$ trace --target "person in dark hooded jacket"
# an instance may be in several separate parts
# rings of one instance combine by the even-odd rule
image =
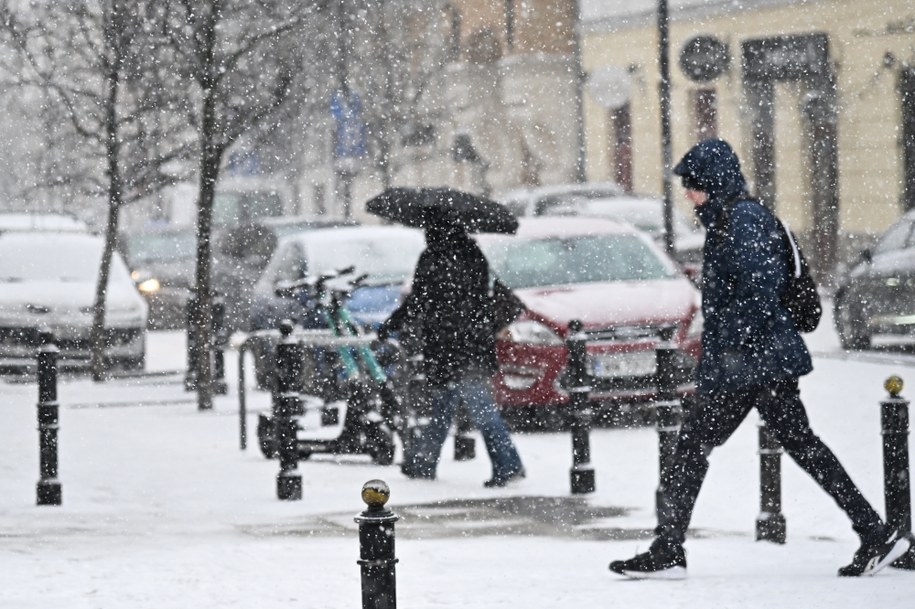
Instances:
[[[725,443],[753,408],[787,453],[845,510],[862,542],[851,563],[839,569],[840,577],[873,574],[909,550],[909,533],[890,529],[865,499],[830,449],[812,432],[805,409],[799,397],[798,378],[812,371],[810,354],[781,299],[788,276],[788,260],[776,217],[748,193],[737,155],[724,140],[710,138],[692,147],[673,170],[679,175],[701,223],[706,227],[702,280],[703,314],[702,353],[697,368],[697,401],[686,415],[671,464],[662,475],[656,538],[647,551],[631,559],[611,562],[610,571],[633,578],[682,578],[686,576],[685,537],[697,496],[708,468],[710,450]]]
[[[402,472],[410,478],[435,478],[442,447],[458,406],[462,403],[482,436],[493,467],[492,477],[483,484],[488,487],[501,486],[525,475],[520,457],[492,397],[491,378],[496,369],[493,308],[488,263],[474,240],[460,226],[449,224],[431,224],[425,229],[427,246],[417,262],[410,294],[381,327],[379,336],[398,330],[416,333],[422,346],[424,368],[433,410],[430,422],[405,450]]]

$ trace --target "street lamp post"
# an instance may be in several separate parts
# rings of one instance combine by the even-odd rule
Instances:
[[[659,97],[661,128],[662,176],[664,236],[664,244],[666,252],[671,256],[674,251],[673,240],[672,207],[671,171],[672,163],[670,115],[670,79],[669,56],[669,17],[667,0],[658,0],[658,10],[657,19],[659,63]]]

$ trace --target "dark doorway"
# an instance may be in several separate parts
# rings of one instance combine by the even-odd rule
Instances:
[[[695,139],[699,141],[709,138],[713,138],[718,136],[718,120],[717,116],[718,102],[717,91],[712,88],[701,88],[693,91],[693,107],[695,130]]]
[[[900,71],[899,82],[899,90],[901,101],[901,113],[903,164],[903,192],[902,203],[905,211],[915,209],[915,68],[906,68]]]
[[[633,161],[631,115],[630,104],[626,103],[618,108],[609,112],[610,143],[611,167],[613,179],[627,192],[633,192]]]
[[[825,33],[778,36],[744,41],[743,46],[743,83],[746,94],[747,108],[751,118],[752,176],[757,194],[770,209],[777,209],[775,153],[775,84],[779,82],[798,82],[802,87],[800,105],[807,162],[807,191],[805,195],[810,205],[811,217],[809,239],[813,247],[809,249],[813,270],[820,280],[835,266],[838,231],[838,167],[836,79],[829,53],[829,40]]]

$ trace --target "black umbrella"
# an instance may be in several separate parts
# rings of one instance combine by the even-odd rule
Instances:
[[[427,188],[392,187],[367,202],[366,209],[369,213],[404,225],[423,228],[433,225],[456,225],[472,233],[516,233],[518,225],[517,220],[506,207],[488,198],[445,187]]]

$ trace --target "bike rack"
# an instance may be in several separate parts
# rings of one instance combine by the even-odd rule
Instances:
[[[360,335],[340,336],[328,329],[308,329],[296,328],[291,335],[302,345],[311,349],[322,347],[351,347],[370,346],[377,338],[373,332]],[[279,343],[280,335],[279,330],[270,330],[257,331],[246,334],[238,349],[239,354],[238,375],[239,417],[240,449],[246,451],[247,444],[245,366],[245,355],[249,348],[252,339],[260,339],[267,338]]]

